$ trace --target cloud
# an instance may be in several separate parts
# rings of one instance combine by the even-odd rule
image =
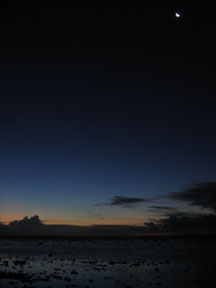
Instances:
[[[188,203],[189,205],[188,207],[184,206],[187,210],[182,212],[180,207],[160,205],[155,205],[150,207],[152,211],[157,211],[163,215],[163,218],[159,220],[152,220],[144,224],[145,228],[145,233],[161,233],[184,234],[216,234],[216,214],[215,216],[216,208],[216,183],[213,182],[209,183],[204,183],[195,185],[195,186],[180,192],[171,192],[165,197],[173,200]],[[207,209],[214,214],[204,214],[204,210],[196,212],[189,211],[189,206],[195,206]]]
[[[154,210],[157,210],[161,212],[172,211],[177,209],[175,207],[165,206],[151,206],[150,208]]]
[[[26,217],[22,220],[18,221],[14,221],[7,225],[0,225],[0,234],[7,235],[44,235],[53,236],[57,235],[66,236],[131,236],[161,234],[188,235],[200,235],[204,234],[211,235],[216,235],[216,215],[208,215],[178,212],[174,213],[160,220],[152,220],[146,223],[142,226],[130,225],[96,225],[88,226],[66,225],[46,225],[42,223],[38,216],[35,216],[30,218]]]
[[[191,205],[196,206],[198,206],[202,208],[207,208],[216,212],[216,183],[212,182],[208,183],[198,184],[193,187],[189,189],[187,189],[181,192],[172,192],[167,196],[173,200],[187,202]]]
[[[10,230],[19,230],[23,231],[24,230],[28,231],[37,230],[43,227],[44,225],[41,220],[40,220],[38,215],[35,215],[35,216],[28,218],[27,216],[23,218],[25,219],[19,220],[17,220],[10,222],[8,226]]]
[[[148,200],[147,199],[132,197],[130,197],[116,196],[112,198],[110,203],[101,203],[94,205],[97,206],[102,206],[106,205],[111,206],[120,206],[126,208],[132,208],[136,206],[138,204],[148,202]]]
[[[176,209],[174,207],[166,206],[151,206],[151,208],[161,210],[171,210]]]
[[[196,213],[197,212],[183,211],[179,210],[179,207],[161,206],[152,206],[149,208],[153,211],[156,211],[160,213],[161,217],[162,216],[170,217],[169,216],[181,217],[185,216],[192,217],[203,215],[204,215],[203,213],[201,214],[200,212]]]
[[[140,203],[147,202],[147,200],[142,198],[125,197],[120,196],[116,196],[112,198],[112,203],[111,201],[110,205],[118,205],[120,206],[129,205],[133,204],[132,205]]]
[[[214,215],[193,214],[181,213],[177,212],[175,215],[174,213],[168,217],[155,221],[144,223],[145,228],[146,228],[145,232],[152,233],[161,233],[184,234],[216,234],[216,216]]]
[[[0,232],[3,233],[15,234],[17,233],[21,234],[62,235],[74,236],[73,235],[92,236],[97,235],[132,235],[161,234],[192,235],[203,234],[212,235],[216,235],[216,183],[204,183],[202,184],[198,184],[191,188],[180,192],[174,192],[170,193],[165,197],[173,200],[188,203],[189,207],[184,207],[184,212],[180,207],[164,205],[156,205],[149,207],[154,211],[159,212],[163,218],[158,220],[150,220],[142,226],[130,225],[97,225],[87,226],[65,225],[47,225],[43,224],[37,215],[29,218],[27,217],[19,221],[13,221],[6,225],[0,224]],[[116,196],[111,199],[109,203],[104,203],[96,204],[96,206],[104,206],[102,205],[116,206],[129,208],[134,207],[139,204],[145,203],[150,201],[143,198],[131,197]],[[208,209],[213,214],[206,214],[206,210],[195,212],[189,211],[190,205]],[[102,214],[95,214],[100,218]]]
[[[89,226],[67,225],[47,225],[43,224],[37,215],[30,218],[26,217],[21,220],[16,220],[11,222],[7,225],[0,225],[0,235],[32,235],[55,236],[126,236],[133,235],[137,232],[137,227],[132,225],[95,225]]]

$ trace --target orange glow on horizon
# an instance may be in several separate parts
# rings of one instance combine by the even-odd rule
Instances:
[[[134,219],[129,220],[127,219],[100,219],[82,220],[48,220],[42,219],[42,222],[46,225],[68,225],[83,226],[102,225],[126,225],[139,226],[143,226],[143,223],[147,221],[146,219],[141,221],[134,221]]]
[[[43,224],[48,225],[67,225],[84,226],[103,225],[120,225],[143,226],[145,222],[149,221],[145,219],[141,221],[140,221],[133,219],[130,220],[126,219],[105,219],[77,220],[66,220],[48,219],[44,219],[42,218],[41,220]],[[13,221],[17,220],[18,221],[22,220],[25,217],[21,217],[11,216],[9,217],[0,217],[0,223],[7,224],[8,224]]]

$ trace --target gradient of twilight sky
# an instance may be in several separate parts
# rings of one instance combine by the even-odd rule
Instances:
[[[206,11],[196,6],[196,13],[191,14],[189,8],[173,3],[172,5],[146,6],[143,13],[136,5],[115,8],[88,4],[84,7],[75,6],[67,13],[67,7],[41,7],[36,4],[25,7],[6,5],[2,13],[2,45],[0,53],[1,68],[0,72],[1,116],[1,171],[0,221],[4,222],[36,214],[47,223],[96,224],[141,224],[151,217],[161,217],[150,210],[152,204],[180,205],[159,197],[169,192],[182,190],[195,183],[215,181],[216,145],[216,133],[214,66],[215,56],[211,48],[211,23],[207,21]],[[145,198],[152,201],[139,204],[130,208],[114,205],[95,205],[102,203],[109,203],[114,196]],[[183,16],[178,19],[174,17],[175,11],[181,11]]]

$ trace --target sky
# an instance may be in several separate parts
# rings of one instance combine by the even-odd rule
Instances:
[[[1,12],[0,84],[1,105],[0,223],[38,214],[44,223],[54,223],[84,225],[104,224],[127,225],[141,225],[151,218],[160,219],[164,214],[160,208],[155,212],[152,206],[180,206],[181,211],[196,211],[196,205],[188,207],[177,199],[163,197],[170,192],[180,192],[196,184],[215,181],[216,146],[215,59],[213,40],[214,25],[210,5],[189,7],[181,1],[155,5],[147,4],[142,7],[135,3],[127,2],[119,6],[110,2],[81,4],[45,4],[39,1],[28,1],[28,4],[3,1]],[[180,13],[180,18],[175,17],[176,12]]]

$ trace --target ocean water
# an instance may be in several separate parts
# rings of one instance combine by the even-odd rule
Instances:
[[[85,288],[89,287],[108,288],[122,287],[126,288],[157,287],[159,286],[168,288],[189,287],[213,287],[211,283],[214,279],[216,275],[216,243],[214,239],[179,239],[115,240],[37,240],[32,239],[24,240],[0,239],[0,287],[26,287],[76,287]]]

